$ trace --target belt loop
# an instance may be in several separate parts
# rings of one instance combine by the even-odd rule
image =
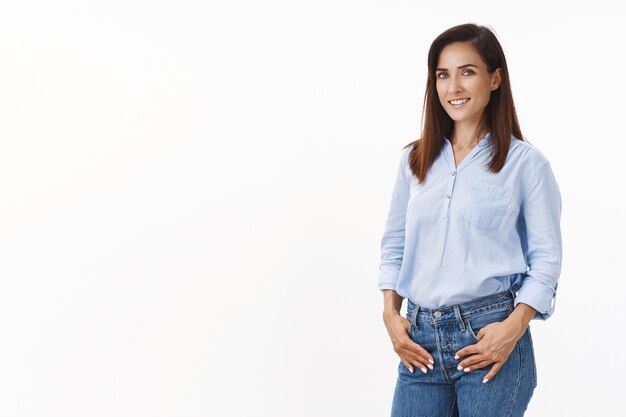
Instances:
[[[461,316],[460,310],[458,305],[454,305],[453,307],[455,314],[455,315],[460,326],[461,331],[465,331],[465,325]]]
[[[516,296],[515,292],[511,289],[513,288],[509,288],[508,290],[511,294],[514,301],[515,300]]]

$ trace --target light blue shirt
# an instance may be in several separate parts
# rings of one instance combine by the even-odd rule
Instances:
[[[562,245],[560,225],[561,207],[560,191],[548,160],[537,148],[512,136],[510,149],[503,169],[497,174],[487,169],[493,142],[489,132],[463,159],[457,168],[450,140],[446,137],[442,148],[423,183],[419,183],[407,164],[411,147],[402,150],[387,219],[381,241],[381,258],[378,280],[379,290],[393,289],[400,295],[423,307],[434,308],[453,305],[512,288],[517,294],[514,305],[523,302],[538,310],[533,319],[545,320],[552,315],[562,260]]]

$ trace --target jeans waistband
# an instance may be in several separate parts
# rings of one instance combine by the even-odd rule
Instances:
[[[407,311],[407,315],[413,323],[418,320],[440,321],[455,319],[459,320],[460,316],[466,316],[503,307],[508,305],[512,307],[515,297],[515,293],[511,288],[504,291],[489,295],[476,298],[470,301],[454,305],[437,308],[432,308],[422,307],[414,303],[408,298]]]

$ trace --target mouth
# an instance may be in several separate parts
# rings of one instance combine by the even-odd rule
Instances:
[[[460,99],[458,99],[447,101],[455,108],[459,108],[461,107],[471,99],[469,98],[464,98]]]

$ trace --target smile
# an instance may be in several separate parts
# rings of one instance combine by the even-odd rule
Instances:
[[[460,107],[470,100],[470,98],[465,98],[464,99],[452,100],[448,102],[452,105],[452,106],[456,108]]]

